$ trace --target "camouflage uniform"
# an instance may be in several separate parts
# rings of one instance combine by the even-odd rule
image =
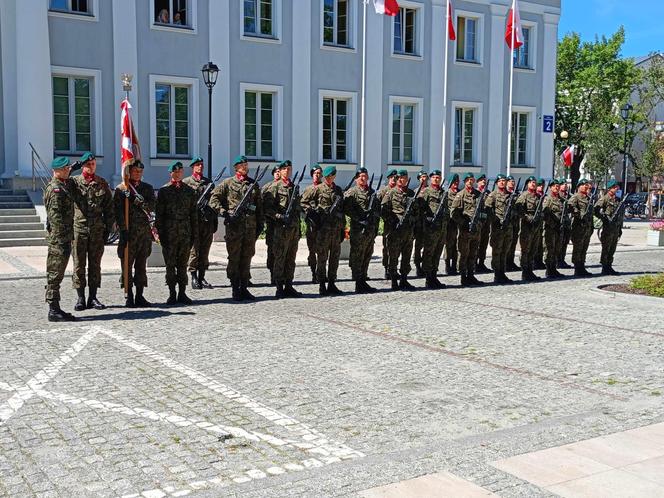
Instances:
[[[510,222],[512,227],[512,231],[510,241],[506,258],[508,271],[517,270],[521,269],[515,263],[515,257],[516,247],[519,240],[520,228],[520,216],[518,212],[519,207],[515,204],[518,197],[518,193],[511,193],[515,196],[513,208],[510,218]]]
[[[449,216],[449,211],[446,205],[442,207],[434,225],[434,218],[439,209],[441,202],[447,203],[448,195],[440,188],[429,186],[422,192],[421,199],[422,217],[425,228],[424,235],[424,245],[422,261],[422,269],[425,275],[429,278],[436,277],[438,270],[440,261],[447,237],[447,231]]]
[[[560,245],[562,240],[561,233],[561,220],[563,203],[558,195],[550,192],[549,195],[545,198],[542,209],[542,214],[544,222],[544,233],[545,255],[546,275],[549,277],[558,277],[562,275],[557,271],[558,259],[560,252]]]
[[[213,237],[218,227],[218,217],[215,211],[207,207],[205,211],[197,210],[197,233],[195,238],[195,242],[192,246],[188,262],[188,272],[199,272],[198,279],[204,278],[205,272],[209,266],[209,254],[213,240]],[[181,182],[190,187],[195,192],[196,202],[211,182],[211,180],[205,177],[197,179],[193,176],[189,176]]]
[[[483,225],[480,235],[480,239],[478,249],[478,257],[477,266],[483,271],[487,271],[485,263],[487,251],[491,237],[492,224],[486,221]],[[484,189],[488,188],[487,184]]]
[[[388,269],[392,282],[392,289],[409,289],[413,287],[407,282],[407,277],[411,270],[410,262],[413,249],[414,237],[414,224],[418,214],[418,199],[413,199],[409,220],[403,220],[409,200],[414,197],[415,192],[410,189],[403,190],[398,186],[387,191],[384,196],[381,205],[381,212],[388,235],[386,237],[388,252]],[[401,279],[400,283],[397,282],[397,269],[398,267]]]
[[[87,274],[87,286],[92,290],[101,287],[101,261],[104,250],[105,241],[112,229],[114,218],[112,192],[107,182],[95,174],[89,182],[81,175],[73,178],[72,181],[80,196],[80,203],[76,203],[74,217],[74,238],[73,253],[74,269],[72,277],[74,289],[84,289],[86,285],[86,263],[89,263]]]
[[[317,265],[316,252],[316,227],[313,221],[310,217],[306,217],[305,221],[306,223],[306,240],[308,251],[308,257],[307,259],[308,265],[311,270],[314,283],[317,283],[316,270]],[[316,186],[317,185],[311,184],[305,188],[302,194],[301,201],[301,206],[309,205],[311,197]]]
[[[474,277],[482,229],[484,222],[481,214],[475,231],[471,232],[469,226],[471,221],[475,216],[477,201],[481,194],[478,190],[474,189],[470,191],[464,187],[457,194],[454,199],[452,206],[451,214],[458,228],[459,271],[461,275],[462,285],[473,284],[480,282]]]
[[[562,222],[564,224],[561,237],[560,251],[558,259],[558,267],[570,267],[565,261],[568,247],[570,242],[571,232],[571,225],[569,217],[569,208],[567,208],[565,218]],[[568,202],[571,197],[568,192],[567,195],[560,195],[561,200],[564,202]]]
[[[621,211],[612,223],[611,219],[614,215],[620,206],[620,200],[614,196],[612,196],[607,193],[600,198],[596,205],[597,212],[603,223],[600,238],[602,248],[600,260],[603,270],[603,274],[617,274],[612,267],[614,256],[618,242],[622,234],[623,216],[624,210]]]
[[[387,237],[389,234],[389,228],[387,223],[383,220],[382,250],[382,264],[386,272],[389,272],[389,254],[387,244]],[[385,185],[378,190],[378,195],[377,199],[381,205],[386,193],[392,188],[388,186],[390,185]]]
[[[274,267],[274,249],[273,245],[274,221],[265,211],[265,241],[267,252],[267,260],[266,265],[271,275],[271,283],[275,282],[273,269]],[[261,187],[261,197],[265,209],[266,199],[266,195],[269,189],[273,187],[276,181],[272,180]]]
[[[413,228],[414,238],[414,252],[413,261],[415,265],[417,276],[423,276],[422,266],[423,260],[423,255],[425,244],[425,240],[427,231],[425,225],[425,220],[422,215],[424,208],[424,203],[422,199],[422,193],[425,189],[422,188],[418,197],[418,208],[417,210],[418,214],[415,219]]]
[[[575,275],[586,275],[585,264],[586,256],[593,230],[593,219],[589,196],[583,194],[579,192],[571,197],[568,204],[568,208],[572,217],[571,234],[571,240],[573,245],[572,262],[575,268]]]
[[[484,232],[490,232],[490,240],[492,252],[491,266],[495,274],[496,281],[500,283],[510,282],[506,275],[509,250],[512,239],[512,224],[511,219],[513,215],[513,206],[510,212],[510,220],[505,220],[509,201],[512,195],[506,190],[501,190],[497,188],[489,194],[486,201],[486,206],[490,211],[490,222],[486,225],[490,225],[490,229],[485,228]]]
[[[359,286],[359,291],[365,291],[369,290],[365,284],[368,277],[368,270],[374,248],[375,238],[378,228],[378,222],[380,215],[380,206],[377,193],[369,185],[365,190],[357,185],[346,191],[344,199],[344,214],[350,218],[350,252],[349,265],[351,269],[353,279]],[[372,197],[374,198],[370,212],[369,207]]]
[[[171,291],[175,288],[176,283],[182,290],[188,284],[187,265],[192,245],[196,244],[196,239],[198,232],[198,211],[196,206],[197,200],[195,191],[183,183],[178,186],[170,181],[159,189],[156,202],[156,217],[155,222],[159,235],[166,268],[166,283]]]
[[[450,214],[447,227],[445,247],[445,251],[446,273],[449,275],[453,275],[457,273],[457,266],[458,254],[457,243],[459,231],[456,222],[451,216],[452,206],[455,198],[458,193],[450,189],[448,195],[448,211]]]
[[[533,225],[534,216],[536,211],[539,198],[535,193],[525,190],[521,194],[516,202],[521,218],[521,225],[519,241],[521,251],[520,264],[523,272],[532,278],[534,267],[534,261],[536,238],[538,231],[538,226]]]
[[[133,284],[138,288],[147,288],[147,261],[151,253],[153,238],[149,215],[155,210],[156,202],[153,185],[141,182],[133,187],[143,200],[136,196],[130,188],[131,194],[129,198],[129,229],[120,241],[118,248],[118,255],[124,268],[124,251],[127,241],[129,242],[128,253],[128,264],[130,269],[128,278],[130,290]],[[116,187],[113,199],[116,222],[122,233],[125,228],[125,217],[124,208],[125,204],[124,185],[120,184]],[[124,277],[120,275],[120,286],[124,288]]]

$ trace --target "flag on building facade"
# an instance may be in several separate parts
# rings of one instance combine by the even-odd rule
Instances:
[[[396,16],[399,11],[399,5],[397,0],[373,0],[374,6],[376,13],[391,16]]]
[[[456,39],[456,35],[454,23],[454,19],[452,1],[448,0],[447,19],[448,27],[447,25],[449,40],[454,42]]]
[[[130,113],[131,105],[127,99],[124,99],[121,104],[121,162],[123,169],[127,162],[133,159],[141,160],[141,153],[137,135],[134,128]]]
[[[521,47],[524,43],[524,37],[518,4],[518,0],[513,0],[512,7],[508,13],[507,22],[507,26],[505,36],[505,40],[509,48],[513,50]]]

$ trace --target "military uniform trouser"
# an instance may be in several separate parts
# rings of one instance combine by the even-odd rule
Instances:
[[[385,224],[384,225],[382,240],[383,245],[382,250],[382,264],[385,269],[389,271],[389,257],[388,240],[389,230]]]
[[[416,266],[421,266],[423,259],[423,251],[425,243],[425,231],[422,227],[418,227],[414,232],[414,255],[413,259]]]
[[[536,241],[534,257],[534,261],[542,261],[544,258],[544,229],[541,225],[536,236]]]
[[[227,276],[231,282],[238,280],[243,280],[247,281],[251,279],[250,270],[251,260],[255,254],[256,234],[256,224],[254,219],[246,217],[237,222],[226,224],[226,232],[225,237],[228,256]]]
[[[515,257],[516,247],[519,240],[520,227],[519,223],[512,223],[512,229],[511,238],[508,250],[507,259],[508,263],[514,263]]]
[[[91,288],[99,288],[101,285],[101,262],[104,250],[104,226],[94,226],[87,229],[74,229],[74,241],[72,249],[73,261],[73,273],[72,278],[73,288],[78,289],[85,288],[87,284]],[[87,281],[86,278],[86,265],[87,267]]]
[[[207,270],[209,266],[209,254],[213,240],[215,229],[215,224],[199,218],[198,223],[198,235],[194,244],[191,249],[188,264],[188,271],[192,272],[202,270]]]
[[[573,245],[572,262],[574,266],[584,266],[587,252],[592,234],[593,228],[592,224],[577,224],[572,226],[571,233],[571,240]]]
[[[567,250],[570,242],[571,232],[569,225],[564,231],[561,239],[561,243],[559,257],[559,262],[563,262],[565,259],[567,254]]]
[[[492,254],[491,265],[494,272],[501,273],[505,273],[507,269],[507,265],[510,246],[512,241],[512,226],[509,222],[505,229],[495,225],[491,226],[490,242],[492,250]]]
[[[187,285],[188,281],[187,270],[187,264],[191,248],[191,241],[189,237],[184,237],[171,240],[164,241],[162,237],[162,251],[166,268],[166,274],[165,278],[167,286],[182,285]]]
[[[556,270],[560,253],[560,248],[562,241],[561,231],[559,225],[547,225],[544,230],[545,261],[547,271]]]
[[[271,221],[267,221],[266,226],[265,235],[266,233],[265,242],[267,250],[267,260],[266,265],[270,272],[273,272],[274,264],[274,253],[275,253],[273,245],[274,235],[274,223]]]
[[[425,274],[435,272],[437,273],[441,256],[446,242],[446,226],[440,227],[432,227],[426,230],[424,236],[424,245],[422,259],[422,269]]]
[[[451,260],[456,263],[458,256],[458,248],[457,244],[458,236],[458,226],[454,221],[450,220],[448,223],[446,236],[445,251],[445,260]]]
[[[341,245],[343,238],[344,227],[324,227],[318,230],[316,236],[316,252],[317,262],[316,273],[319,282],[335,282],[337,279],[337,274]]]
[[[72,245],[70,241],[61,243],[57,242],[48,242],[48,251],[46,264],[47,280],[45,298],[46,303],[60,302],[60,285],[64,277],[65,272],[72,250]]]
[[[370,261],[373,253],[375,237],[375,229],[369,226],[363,234],[361,228],[352,227],[350,233],[350,250],[349,265],[351,269],[353,281],[359,281],[366,280]]]
[[[137,287],[147,287],[148,280],[147,277],[147,262],[152,250],[152,236],[148,227],[145,232],[139,234],[135,234],[130,230],[129,237],[128,264],[129,266],[128,281],[130,288],[133,284]],[[120,287],[124,288],[124,254],[125,244],[119,244],[118,249],[118,255],[121,261],[121,268],[123,272],[120,277]]]
[[[314,272],[316,269],[316,236],[315,229],[311,225],[307,224],[306,235],[306,240],[308,251],[308,257],[307,259],[308,265]]]
[[[481,237],[481,228],[473,233],[467,230],[459,230],[457,244],[458,244],[459,270],[461,274],[474,274],[475,271]]]
[[[534,262],[536,238],[539,231],[538,227],[533,227],[529,222],[524,219],[521,226],[519,240],[521,256],[520,257],[520,263],[523,271],[533,271],[534,267]]]
[[[296,263],[296,257],[300,235],[299,219],[297,224],[292,226],[286,227],[280,224],[273,225],[272,245],[274,254],[280,256],[274,259],[272,271],[274,279],[277,284],[284,284],[293,282]]]
[[[491,234],[492,229],[491,224],[485,221],[481,231],[479,244],[478,251],[478,260],[483,262],[486,258],[487,250],[489,245]]]
[[[607,227],[606,226],[600,231],[601,251],[600,263],[604,266],[611,266],[614,260],[614,256],[621,233],[621,228]]]
[[[390,231],[387,236],[388,258],[388,271],[393,277],[397,275],[397,269],[400,273],[404,277],[410,273],[411,269],[410,262],[413,250],[414,240],[413,228],[403,227],[402,229]],[[401,258],[400,265],[398,259]]]

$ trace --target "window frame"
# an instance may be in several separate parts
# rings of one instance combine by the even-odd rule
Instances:
[[[101,71],[93,69],[58,66],[51,66],[51,106],[53,101],[53,94],[52,85],[53,77],[82,78],[91,80],[90,89],[92,93],[90,97],[91,113],[90,120],[91,134],[90,145],[95,149],[90,151],[97,156],[103,156],[103,124],[101,103],[103,102],[102,97],[102,86]],[[75,155],[79,152],[88,152],[86,151],[76,151],[75,148],[69,151],[58,151],[65,155]],[[70,125],[72,119],[70,102]],[[70,126],[70,145],[72,130]],[[53,129],[53,140],[55,137],[55,130]],[[75,127],[73,133],[75,138]],[[54,115],[54,109],[51,114]]]
[[[522,23],[523,27],[530,30],[529,47],[529,52],[530,66],[528,67],[514,65],[514,70],[519,72],[528,73],[532,73],[536,71],[537,65],[537,47],[538,49],[537,40],[537,23],[528,21],[522,19]]]
[[[452,113],[452,117],[449,135],[449,143],[453,146],[449,147],[448,156],[448,160],[451,167],[481,167],[483,158],[482,159],[483,135],[484,131],[483,126],[483,109],[484,105],[482,102],[460,101],[452,101],[450,106]],[[456,124],[455,117],[457,109],[474,110],[475,114],[473,126],[473,164],[468,164],[464,163],[456,164],[454,160],[455,148],[455,138]]]
[[[259,33],[246,33],[244,27],[244,0],[239,0],[240,8],[239,7],[240,25],[240,40],[264,43],[282,44],[282,0],[271,0],[272,4],[273,20],[272,18],[273,33],[271,36],[263,35]],[[261,0],[253,0],[258,2]]]
[[[162,24],[155,21],[156,17],[155,4],[154,0],[149,0],[149,5],[150,13],[149,22],[151,30],[173,32],[194,35],[198,33],[198,14],[198,0],[186,0],[188,3],[187,9],[189,13],[189,25],[184,25]],[[169,0],[171,6],[173,0]]]
[[[454,64],[470,67],[484,67],[484,13],[454,9],[454,25],[457,32],[457,39],[454,43],[454,51],[453,56]],[[476,57],[475,61],[460,59],[457,58],[457,48],[459,41],[458,24],[458,20],[460,17],[475,20],[477,25],[476,30],[476,42],[475,40]]]
[[[71,0],[67,0],[70,6],[70,10],[51,9],[51,1],[49,0],[48,7],[48,17],[58,17],[70,19],[77,19],[82,21],[95,22],[99,22],[99,0],[88,0],[89,10],[92,12],[85,13],[77,12],[71,10]]]
[[[357,126],[358,110],[357,112],[358,96],[357,92],[354,92],[319,89],[318,106],[318,153],[319,163],[332,164],[355,164],[357,155],[357,144],[356,135],[358,131]],[[347,159],[342,161],[334,160],[328,160],[323,158],[323,113],[324,99],[344,100],[348,101],[348,107],[347,122],[350,126],[350,130],[347,130]],[[336,156],[336,150],[334,155]]]
[[[536,150],[536,120],[538,124],[540,121],[536,119],[537,115],[535,107],[527,106],[517,106],[513,105],[511,112],[519,114],[528,114],[528,122],[526,134],[526,164],[512,164],[511,159],[512,154],[516,155],[515,147],[510,149],[510,168],[534,168],[536,164],[535,156]],[[515,126],[514,120],[512,120],[512,126]],[[515,146],[518,140],[515,136]]]
[[[240,104],[240,154],[245,155],[245,92],[270,93],[274,94],[272,111],[273,113],[272,125],[273,129],[273,153],[271,158],[261,156],[251,157],[252,161],[276,160],[282,156],[283,152],[283,122],[284,118],[283,95],[283,86],[259,84],[244,82],[240,84],[239,100]]]
[[[150,134],[150,154],[151,164],[158,166],[166,166],[174,159],[184,159],[193,157],[198,154],[199,146],[200,127],[199,106],[199,88],[200,82],[198,78],[190,78],[165,75],[149,74]],[[156,98],[155,93],[157,84],[176,86],[185,86],[189,87],[190,93],[190,98],[188,103],[189,111],[189,151],[187,155],[171,155],[157,154],[156,115]]]
[[[414,61],[422,61],[424,58],[424,34],[425,24],[423,20],[425,5],[420,2],[416,2],[409,0],[400,0],[399,5],[400,9],[410,9],[416,11],[415,20],[415,41],[416,53],[412,54],[404,52],[396,52],[394,49],[394,43],[396,31],[396,25],[397,15],[391,19],[391,28],[390,51],[391,57]]]
[[[324,41],[324,0],[320,0],[320,18],[319,22],[320,32],[320,48],[326,50],[337,51],[347,53],[357,53],[357,34],[356,23],[358,19],[358,0],[348,0],[348,20],[347,24],[348,34],[348,45],[329,44]]]
[[[394,96],[389,96],[388,101],[388,114],[389,118],[388,131],[388,152],[389,164],[409,166],[419,165],[423,164],[423,143],[424,125],[423,121],[424,115],[424,99],[420,97]],[[392,157],[393,141],[393,134],[392,130],[393,120],[393,109],[394,105],[414,105],[413,130],[413,160],[410,162],[394,162]],[[403,123],[400,128],[403,129]],[[403,147],[401,143],[400,149]]]

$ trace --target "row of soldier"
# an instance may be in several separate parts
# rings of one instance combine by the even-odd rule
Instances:
[[[350,222],[350,267],[357,294],[377,291],[369,283],[368,269],[381,219],[383,223],[383,267],[393,290],[410,290],[411,257],[413,252],[417,274],[424,277],[428,290],[446,287],[437,279],[443,250],[446,274],[460,276],[462,286],[482,285],[475,272],[486,271],[485,261],[488,243],[492,248],[491,264],[496,285],[511,282],[506,272],[521,270],[523,281],[540,280],[533,270],[546,269],[547,278],[560,278],[568,243],[572,239],[574,275],[586,276],[585,259],[596,215],[602,220],[602,274],[616,274],[611,265],[622,226],[622,205],[616,194],[619,185],[610,181],[606,193],[597,202],[590,181],[581,180],[572,196],[564,179],[545,182],[529,176],[521,193],[514,178],[498,175],[491,190],[486,176],[452,174],[444,185],[440,170],[419,173],[414,191],[407,170],[389,170],[385,186],[374,182],[365,168],[359,168],[345,190],[335,183],[336,167],[315,165],[308,171],[313,181],[300,193],[300,185],[306,170],[293,173],[291,161],[284,161],[272,170],[273,180],[258,188],[265,170],[255,179],[248,176],[249,164],[243,155],[233,161],[233,175],[216,186],[203,175],[203,159],[197,156],[190,164],[191,175],[184,179],[184,165],[177,160],[168,167],[169,181],[157,191],[142,180],[143,166],[139,160],[128,163],[128,179],[112,192],[105,180],[96,174],[96,158],[88,152],[73,167],[82,167],[82,174],[71,178],[72,166],[67,158],[59,157],[52,162],[53,176],[43,195],[48,217],[47,297],[49,321],[69,321],[75,318],[60,308],[60,287],[70,255],[74,258],[73,286],[77,293],[76,310],[105,308],[96,295],[101,283],[101,260],[108,235],[119,226],[118,257],[130,267],[128,276],[119,278],[125,290],[127,308],[152,306],[143,295],[147,282],[147,262],[154,240],[160,241],[166,266],[167,304],[193,304],[186,292],[189,278],[194,289],[213,288],[206,279],[211,245],[221,216],[224,221],[228,256],[227,271],[234,301],[251,300],[251,263],[258,238],[265,228],[268,266],[278,298],[302,296],[293,285],[298,244],[304,218],[312,281],[318,284],[321,296],[342,294],[336,284],[341,246],[346,234],[346,217]],[[520,245],[520,269],[514,262],[517,240]]]

